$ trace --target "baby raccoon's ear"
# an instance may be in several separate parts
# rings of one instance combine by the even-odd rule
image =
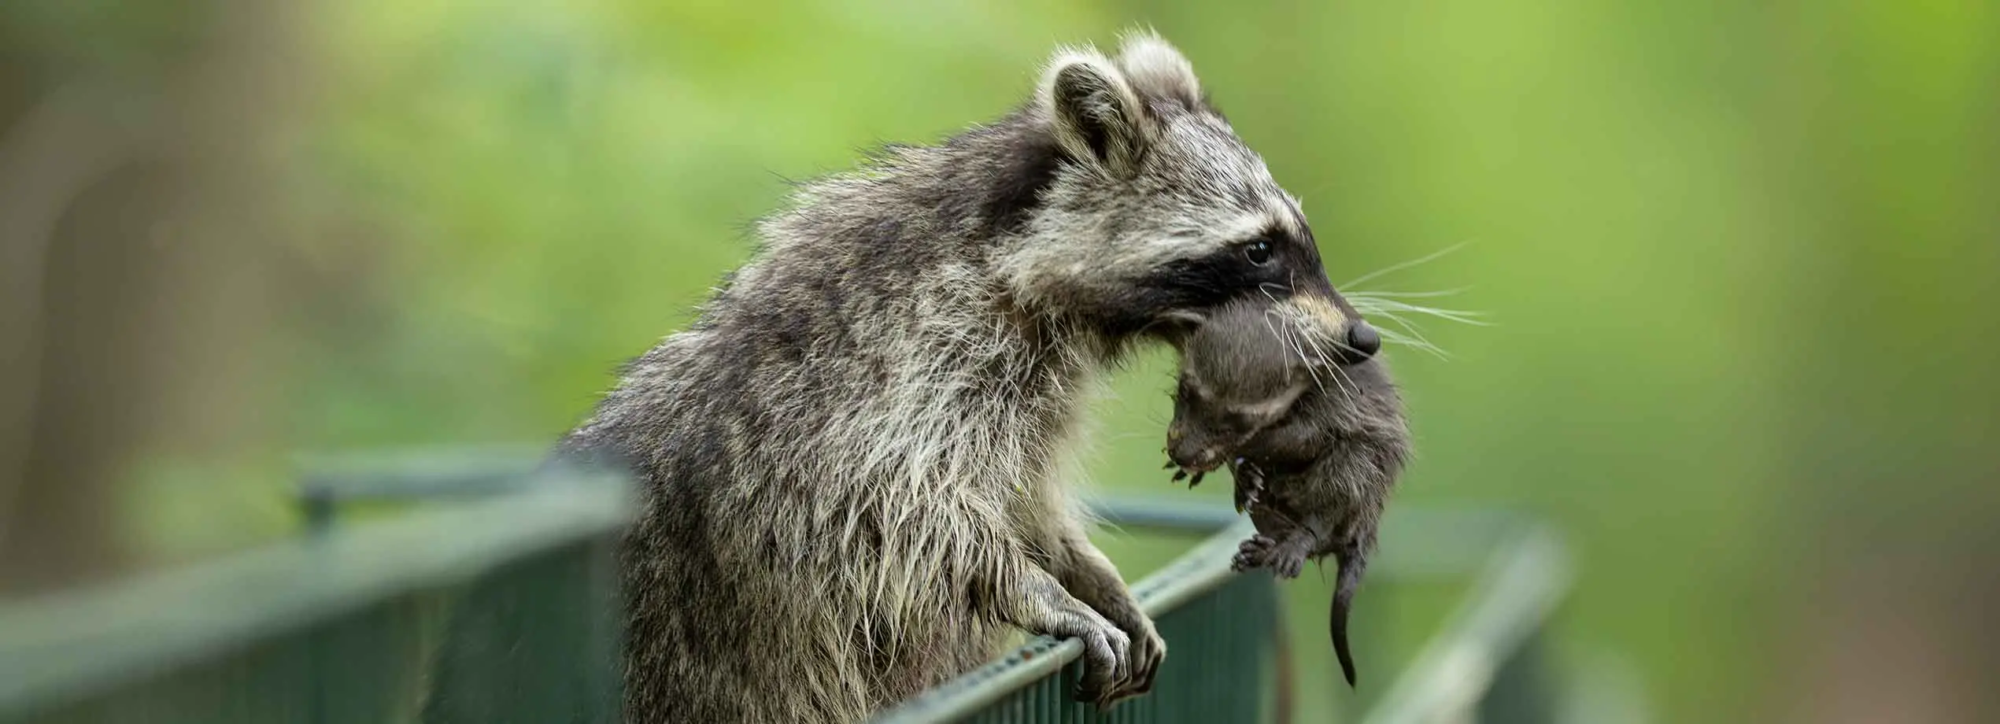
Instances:
[[[1176,309],[1167,312],[1158,317],[1155,325],[1174,346],[1180,346],[1206,323],[1206,317],[1198,311],[1186,309]]]
[[[1275,420],[1282,417],[1308,388],[1307,384],[1296,384],[1288,387],[1279,394],[1267,400],[1258,403],[1252,408],[1244,411],[1250,416],[1268,420]]]
[[[1047,109],[1056,141],[1067,154],[1083,163],[1099,166],[1116,178],[1129,178],[1136,174],[1140,160],[1153,141],[1154,123],[1121,70],[1101,54],[1092,50],[1066,50],[1058,53],[1046,68],[1037,101]]]

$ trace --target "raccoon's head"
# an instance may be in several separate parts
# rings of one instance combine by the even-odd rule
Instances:
[[[999,266],[1016,298],[1023,304],[1085,320],[1116,339],[1155,333],[1178,344],[1190,321],[1231,300],[1257,297],[1281,304],[1300,296],[1298,307],[1314,311],[1349,361],[1364,359],[1379,349],[1379,339],[1331,286],[1300,204],[1274,181],[1262,159],[1245,145],[1207,99],[1189,63],[1172,47],[1151,33],[1127,36],[1115,60],[1089,49],[1059,51],[1045,70],[1033,109],[1059,150],[1060,161],[1016,242],[1004,251]]]

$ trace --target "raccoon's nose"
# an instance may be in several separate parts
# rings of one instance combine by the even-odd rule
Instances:
[[[1342,351],[1350,364],[1361,362],[1371,358],[1381,349],[1381,338],[1379,332],[1365,322],[1356,320],[1348,327],[1346,345]]]

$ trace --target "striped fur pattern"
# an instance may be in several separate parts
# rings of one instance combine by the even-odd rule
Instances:
[[[1207,101],[1185,58],[1153,34],[1128,36],[1115,59],[1085,48],[1059,51],[1025,108],[932,146],[888,148],[863,169],[803,184],[787,208],[759,224],[759,251],[717,288],[696,322],[632,362],[593,415],[562,442],[557,459],[614,459],[644,479],[643,507],[621,555],[629,610],[626,708],[629,721],[850,722],[982,663],[1016,630],[1080,639],[1087,650],[1081,696],[1104,705],[1146,691],[1166,648],[1110,563],[1090,542],[1066,466],[1083,432],[1082,412],[1104,375],[1133,344],[1177,340],[1190,316],[1231,299],[1331,295],[1300,209]]]

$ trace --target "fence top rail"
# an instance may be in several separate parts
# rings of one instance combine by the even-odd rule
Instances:
[[[0,606],[0,715],[60,704],[82,695],[248,647],[258,641],[339,617],[408,592],[445,586],[541,552],[615,534],[631,517],[631,488],[621,476],[571,471],[543,476],[513,493],[419,511],[392,519],[287,540],[209,563],[156,572],[86,590],[62,592]]]
[[[1385,552],[1375,570],[1392,576],[1414,578],[1477,575],[1477,583],[1454,618],[1430,644],[1418,663],[1397,680],[1369,721],[1421,722],[1420,716],[1484,692],[1491,682],[1491,666],[1520,646],[1529,632],[1544,622],[1568,588],[1570,577],[1566,553],[1555,534],[1516,512],[1500,509],[1414,509],[1401,510],[1384,524]],[[1246,520],[1196,504],[1145,498],[1111,499],[1099,504],[1097,511],[1109,524],[1186,532],[1213,531],[1204,542],[1133,586],[1133,592],[1148,616],[1159,617],[1223,584],[1233,576],[1229,562],[1240,541],[1254,530]],[[1082,655],[1079,642],[1038,636],[994,661],[929,690],[875,717],[876,724],[956,721],[1059,670]],[[1467,666],[1487,661],[1487,669]]]
[[[873,722],[902,724],[957,720],[1043,677],[1054,674],[1082,655],[1082,645],[1074,640],[1035,636],[1022,646],[981,667],[931,689],[893,709],[877,714]],[[1247,519],[1238,519],[1214,532],[1204,542],[1133,586],[1133,592],[1147,616],[1157,618],[1227,582],[1234,575],[1228,563],[1239,542],[1253,531]],[[1177,515],[1173,504],[1133,504],[1121,510],[1138,522],[1187,521],[1191,527],[1196,521],[1217,519],[1190,512]],[[1121,507],[1114,503],[1100,510],[1112,521],[1120,519]]]
[[[1417,724],[1448,719],[1450,714],[1467,710],[1491,687],[1499,666],[1546,623],[1567,592],[1573,577],[1572,564],[1560,537],[1548,527],[1524,523],[1493,548],[1472,589],[1438,634],[1432,638],[1363,721],[1369,724]]]

